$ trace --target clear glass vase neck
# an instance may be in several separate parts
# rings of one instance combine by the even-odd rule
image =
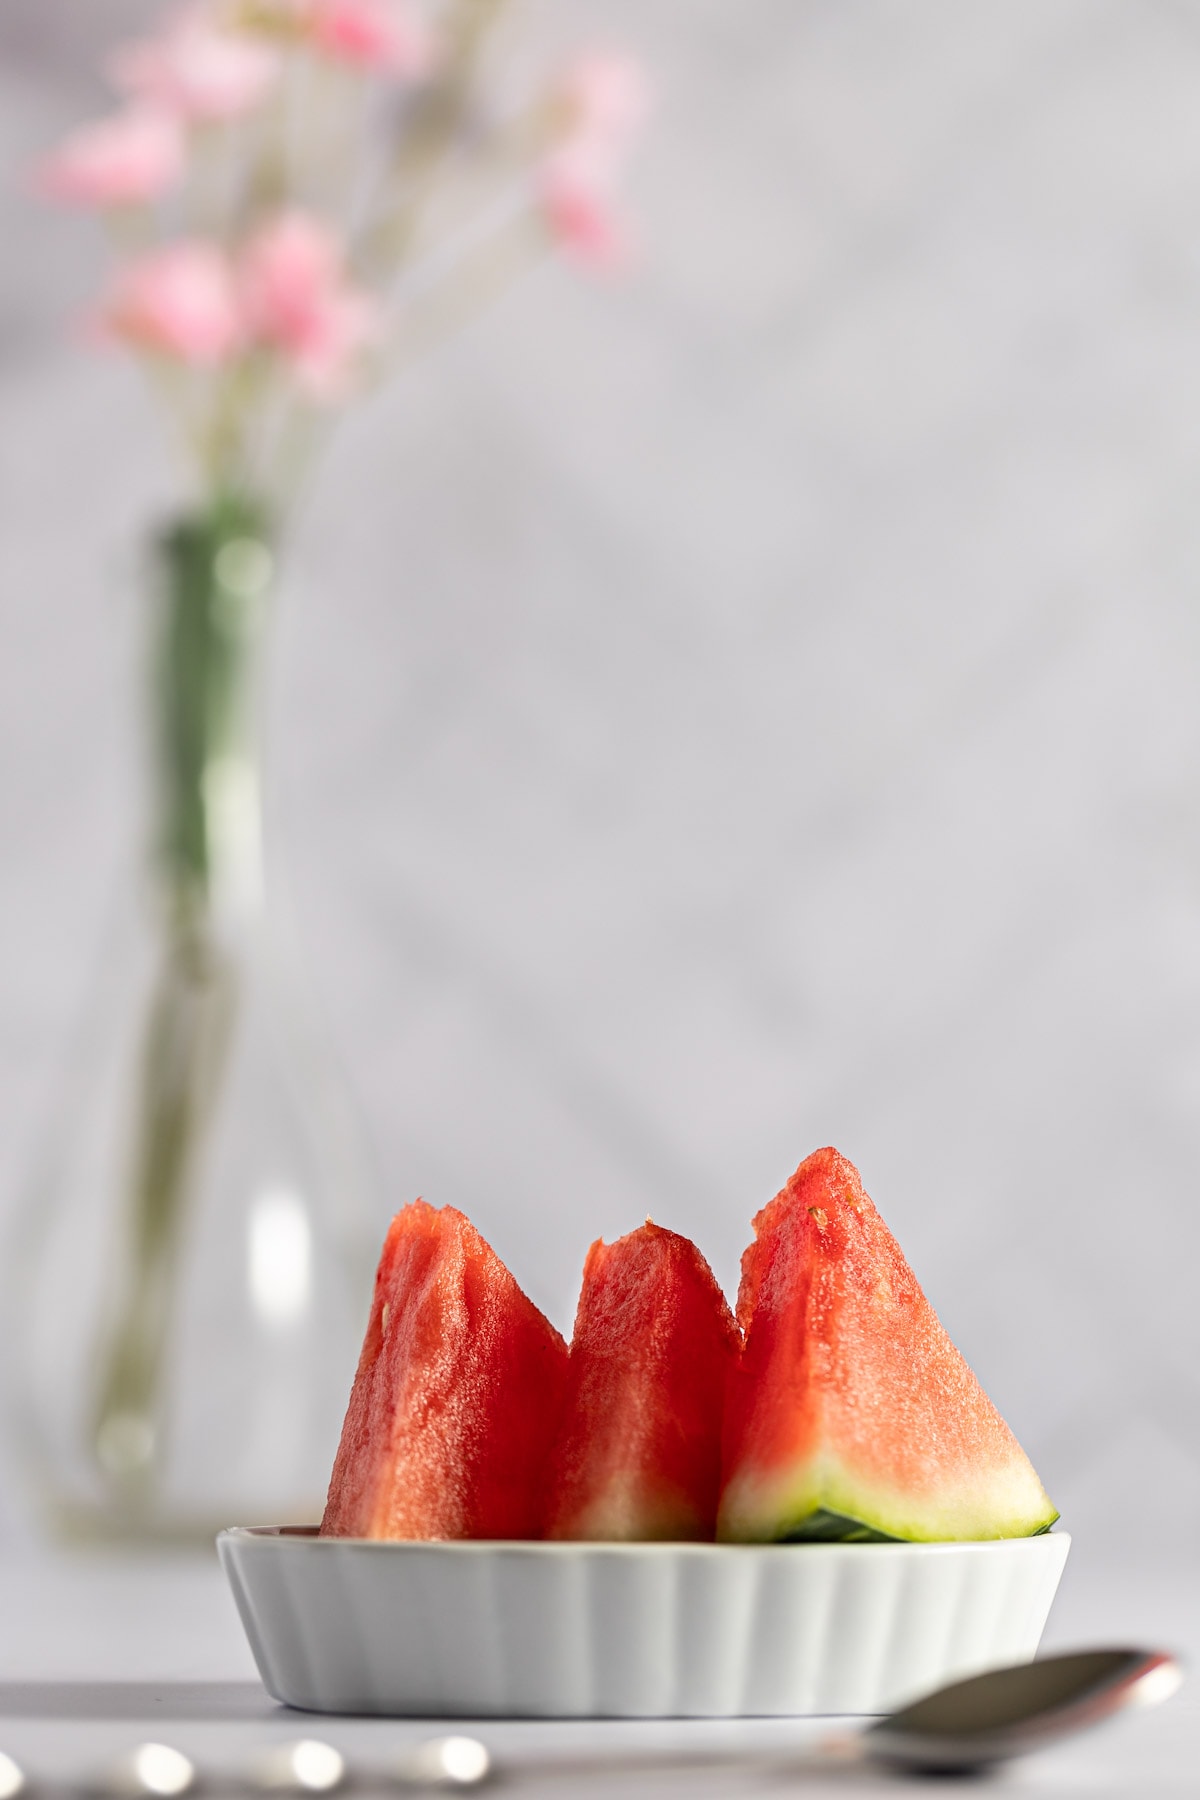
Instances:
[[[172,926],[184,936],[206,936],[258,909],[262,896],[260,675],[275,562],[276,532],[269,509],[248,495],[221,496],[170,521],[154,541],[152,579],[154,612],[150,671],[153,792],[152,860],[157,894]]]

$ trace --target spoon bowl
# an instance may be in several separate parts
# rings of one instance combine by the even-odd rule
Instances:
[[[1155,1704],[1172,1696],[1184,1679],[1180,1665],[1169,1653],[1131,1648],[1112,1648],[1062,1654],[987,1672],[944,1686],[870,1725],[854,1741],[863,1759],[913,1771],[972,1772],[1018,1756],[1110,1718],[1127,1707]]]

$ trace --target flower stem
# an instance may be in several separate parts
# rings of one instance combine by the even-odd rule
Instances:
[[[159,1432],[160,1395],[187,1199],[195,1175],[203,1134],[219,1090],[236,1007],[236,978],[232,961],[216,946],[174,925],[168,936],[145,1023],[128,1194],[124,1279],[115,1323],[103,1353],[91,1434],[96,1459],[104,1474],[125,1493],[148,1489],[165,1453]]]
[[[386,366],[390,374],[442,343],[487,309],[497,297],[530,268],[545,258],[550,244],[540,212],[527,207],[498,227],[426,294],[408,305],[404,331],[398,333]]]
[[[393,161],[391,176],[405,196],[397,210],[378,220],[359,245],[356,258],[368,271],[396,272],[411,256],[438,168],[457,141],[468,109],[473,83],[487,37],[497,23],[508,0],[460,0],[448,30],[443,71],[422,96]]]

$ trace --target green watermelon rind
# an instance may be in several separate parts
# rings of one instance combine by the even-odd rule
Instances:
[[[876,1529],[856,1519],[820,1508],[775,1541],[786,1543],[867,1542],[890,1543],[909,1541]],[[1022,1535],[1033,1536],[1042,1535],[1050,1530],[1059,1516],[1056,1512],[1053,1518]],[[933,1542],[948,1540],[926,1539],[920,1541]]]
[[[1013,1485],[1024,1492],[1011,1496],[1008,1506],[996,1504],[996,1492],[1003,1484],[1003,1474],[994,1470],[988,1497],[946,1496],[938,1522],[931,1521],[929,1504],[914,1506],[911,1495],[871,1492],[846,1471],[827,1468],[801,1483],[754,1480],[734,1481],[723,1494],[717,1532],[718,1541],[736,1542],[894,1541],[924,1543],[998,1540],[1036,1536],[1047,1532],[1060,1516],[1027,1464],[1008,1471]]]
[[[811,1542],[895,1542],[900,1540],[850,1517],[820,1508],[788,1530],[779,1541],[788,1543]]]

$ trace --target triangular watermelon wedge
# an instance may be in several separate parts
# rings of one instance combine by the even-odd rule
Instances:
[[[587,1256],[570,1353],[568,1392],[560,1438],[552,1464],[545,1535],[555,1538],[628,1541],[713,1539],[719,1479],[725,1393],[740,1339],[732,1313],[703,1256],[689,1239],[648,1223],[611,1244],[594,1242]]]
[[[970,1540],[1024,1536],[1046,1531],[1058,1516],[1031,1464],[938,1320],[890,1232],[864,1191],[856,1168],[828,1147],[807,1158],[783,1190],[754,1220],[755,1239],[744,1254],[737,1310],[746,1344],[729,1392],[717,1536],[730,1541],[880,1537],[919,1541]]]
[[[567,1372],[567,1346],[465,1216],[449,1206],[437,1211],[419,1200],[395,1215],[384,1243],[367,1330],[336,1457],[321,1532],[325,1535],[402,1539],[529,1538],[541,1535],[548,1456],[557,1431]]]

